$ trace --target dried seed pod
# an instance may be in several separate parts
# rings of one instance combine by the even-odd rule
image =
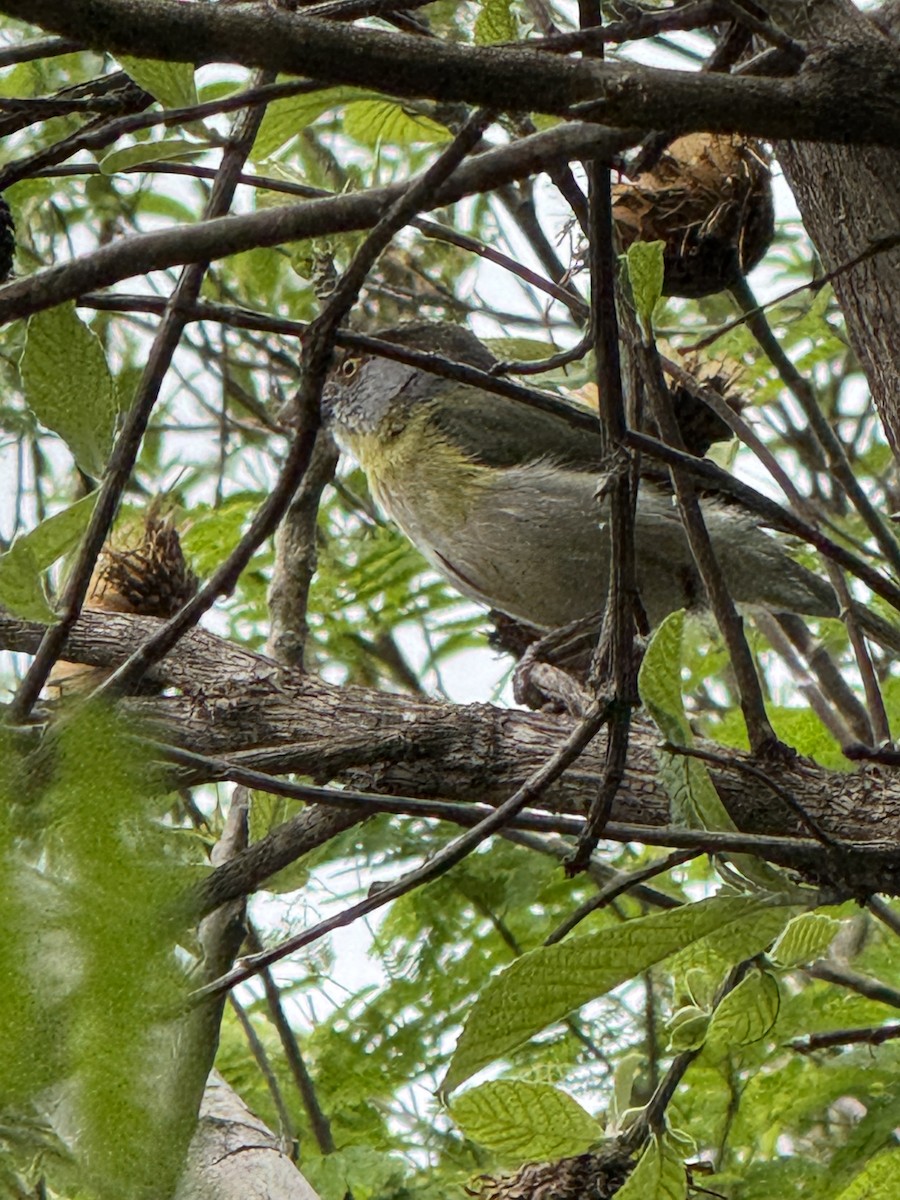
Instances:
[[[674,140],[654,167],[629,182],[614,185],[613,211],[617,229],[626,248],[636,240],[664,242],[665,279],[664,294],[696,298],[724,290],[761,260],[774,236],[774,218],[768,158],[758,142],[735,135],[695,133]]]
[[[632,1159],[614,1146],[604,1151],[590,1152],[549,1163],[527,1164],[513,1175],[497,1177],[482,1176],[475,1182],[477,1186],[466,1190],[480,1200],[608,1200],[622,1187],[632,1168]]]
[[[196,593],[197,581],[185,559],[177,530],[170,518],[163,519],[151,512],[146,518],[140,541],[130,547],[119,549],[111,545],[104,548],[90,590],[86,607],[166,618],[173,615]]]
[[[90,610],[127,613],[164,618],[174,615],[196,592],[197,580],[187,564],[176,528],[170,518],[161,518],[152,507],[141,526],[126,533],[123,546],[106,545],[95,568],[84,606]],[[60,661],[54,668],[47,685],[56,695],[88,692],[100,685],[111,673],[110,669]]]

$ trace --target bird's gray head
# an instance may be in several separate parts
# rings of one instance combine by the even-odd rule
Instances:
[[[348,350],[338,358],[323,391],[322,412],[325,423],[337,433],[366,434],[378,431],[385,432],[395,423],[402,428],[414,406],[429,399],[448,386],[447,380],[427,371],[364,351]],[[411,322],[376,334],[381,340],[403,347],[434,354],[447,359],[489,371],[496,360],[487,348],[467,329],[445,322]]]

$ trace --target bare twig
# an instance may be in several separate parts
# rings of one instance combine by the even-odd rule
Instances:
[[[867,998],[900,1009],[900,991],[880,981],[839,966],[827,960],[820,960],[805,968],[804,973],[813,978],[843,987]]]
[[[809,1054],[825,1049],[831,1049],[847,1045],[867,1045],[875,1047],[887,1041],[900,1037],[900,1023],[863,1028],[835,1030],[792,1040],[789,1044],[790,1048],[802,1054]]]
[[[619,352],[619,325],[616,310],[617,291],[615,234],[612,211],[611,174],[607,165],[592,161],[587,167],[589,199],[589,257],[591,288],[591,329],[596,362],[600,430],[608,475],[605,486],[610,512],[609,586],[599,642],[591,666],[592,683],[598,693],[603,686],[603,658],[610,653],[612,695],[606,765],[599,793],[592,803],[585,830],[566,869],[572,874],[585,868],[611,815],[612,805],[624,777],[631,715],[638,702],[636,667],[634,652],[636,578],[635,570],[633,477],[625,440],[627,425]],[[589,0],[578,0],[581,29],[602,25],[599,9]],[[595,52],[602,57],[602,43]]]
[[[693,850],[678,850],[631,872],[623,873],[604,886],[597,895],[584,902],[558,925],[545,940],[544,945],[550,945],[560,941],[579,923],[592,913],[610,904],[621,895],[628,893],[636,886],[698,856],[700,852]]]
[[[743,622],[735,606],[714,551],[691,476],[670,464],[670,473],[683,526],[714,615],[725,640],[738,688],[740,704],[753,753],[763,756],[778,751],[780,745],[766,713],[762,689],[755,662],[744,633]],[[653,416],[664,442],[683,452],[685,448],[674,413],[671,398],[665,386],[654,345],[641,343],[638,352],[642,376],[651,404]]]

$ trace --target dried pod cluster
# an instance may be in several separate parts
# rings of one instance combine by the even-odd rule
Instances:
[[[100,611],[129,613],[166,619],[176,612],[196,593],[197,579],[187,564],[176,528],[170,518],[160,518],[152,509],[138,528],[124,535],[124,544],[118,547],[110,543],[104,548],[94,572],[84,607]],[[101,684],[112,672],[108,669],[60,661],[54,668],[49,680],[49,689],[57,695],[89,692]]]
[[[613,209],[617,229],[625,247],[638,240],[662,240],[665,245],[665,294],[686,297],[701,297],[726,289],[761,260],[774,236],[774,215],[768,157],[758,142],[734,135],[695,133],[674,140],[654,166],[629,182],[614,186]]]
[[[632,1159],[614,1146],[604,1151],[590,1152],[549,1163],[534,1163],[526,1165],[512,1175],[497,1177],[482,1176],[468,1192],[480,1200],[610,1200],[625,1182],[632,1168]]]
[[[126,612],[168,619],[195,594],[197,582],[185,559],[178,533],[170,518],[163,519],[151,513],[147,517],[140,532],[140,538],[135,544],[120,549],[110,545],[104,548],[90,590],[87,607],[110,611]]]

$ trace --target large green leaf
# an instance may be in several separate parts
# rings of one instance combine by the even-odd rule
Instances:
[[[500,1079],[466,1091],[453,1104],[451,1114],[467,1136],[505,1159],[516,1161],[550,1159],[581,1153],[600,1138],[602,1131],[597,1121],[569,1095],[548,1084]]]
[[[727,942],[729,933],[739,942],[740,934],[781,906],[777,901],[734,895],[713,897],[681,908],[629,921],[616,928],[539,949],[522,956],[505,971],[490,981],[471,1010],[441,1089],[446,1094],[490,1062],[498,1060],[550,1024],[643,971],[673,953],[714,934]]]
[[[126,56],[120,56],[119,60],[126,73],[141,87],[167,108],[190,107],[198,102],[194,76],[194,69],[192,64]]]
[[[40,422],[63,438],[81,468],[90,475],[101,476],[112,446],[117,412],[115,388],[99,338],[76,316],[74,304],[65,304],[36,314],[29,319],[26,342],[20,366],[27,402]]]
[[[27,620],[34,620],[49,623],[55,619],[55,614],[47,600],[43,583],[43,573],[77,544],[90,518],[97,496],[95,491],[56,515],[44,520],[33,530],[17,539],[9,551],[0,556],[0,603],[15,615]]]

